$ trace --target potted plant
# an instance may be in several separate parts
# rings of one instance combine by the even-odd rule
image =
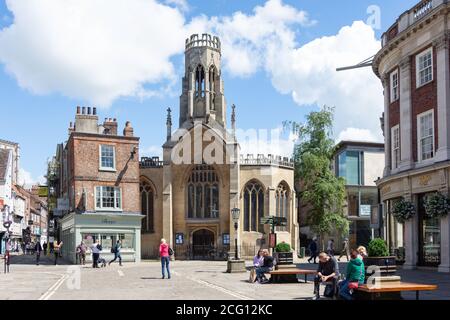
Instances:
[[[291,251],[291,247],[288,243],[282,242],[276,245],[275,250],[274,257],[276,260],[277,266],[284,265],[292,265],[293,263],[293,254]]]
[[[427,197],[424,203],[425,210],[427,218],[440,217],[442,217],[447,216],[450,210],[450,199],[449,199],[441,193],[437,193]]]
[[[386,242],[380,238],[375,238],[370,241],[368,245],[368,256],[364,260],[366,268],[370,266],[378,266],[380,269],[380,276],[387,276],[394,275],[396,271],[396,257],[390,255]]]

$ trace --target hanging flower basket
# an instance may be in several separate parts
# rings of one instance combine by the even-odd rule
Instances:
[[[427,197],[424,202],[425,211],[427,219],[428,218],[438,217],[442,217],[447,216],[450,210],[450,199],[440,193],[436,193]]]
[[[412,218],[416,213],[416,209],[414,205],[410,202],[403,199],[394,204],[392,211],[392,213],[397,220],[398,222],[403,223]]]

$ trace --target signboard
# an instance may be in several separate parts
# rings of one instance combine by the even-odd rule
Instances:
[[[371,214],[371,205],[360,205],[359,215],[362,216],[364,216],[369,217]]]
[[[273,233],[272,233],[270,234],[269,235],[269,246],[270,248],[274,248],[276,247],[277,239],[277,234]]]
[[[69,207],[69,199],[67,198],[58,198],[57,201],[57,210],[67,210],[67,212],[70,208]]]
[[[39,186],[38,192],[38,196],[40,197],[47,198],[48,196],[48,187],[46,186]]]
[[[226,233],[224,233],[223,236],[223,245],[230,245],[230,234]]]
[[[372,207],[370,219],[370,227],[374,229],[376,229],[380,228],[380,218],[382,215],[383,206],[381,203],[380,205]]]
[[[182,233],[176,233],[175,238],[175,242],[177,245],[181,245],[184,244],[184,234]]]

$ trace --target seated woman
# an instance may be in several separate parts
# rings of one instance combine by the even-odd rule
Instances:
[[[352,294],[354,289],[358,288],[359,285],[364,284],[365,276],[365,270],[363,260],[359,257],[359,253],[356,249],[352,249],[351,254],[351,259],[347,265],[346,275],[346,279],[340,283],[339,288],[339,295],[342,299],[347,300],[353,300]]]
[[[264,265],[264,251],[265,250],[261,249],[257,252],[259,253],[254,257],[253,262],[253,267],[251,271],[249,281],[250,283],[254,283],[256,280],[256,269]]]
[[[367,251],[365,247],[364,246],[360,246],[357,248],[358,254],[359,252],[359,257],[364,261],[365,258],[368,257]]]

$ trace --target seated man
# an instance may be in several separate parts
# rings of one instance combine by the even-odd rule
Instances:
[[[320,298],[319,287],[320,289],[320,283],[328,283],[325,289],[324,296],[329,297],[333,297],[336,291],[337,279],[339,275],[339,269],[338,264],[335,258],[324,252],[319,254],[319,264],[316,276],[314,280],[314,299],[316,300]]]
[[[267,250],[264,250],[263,254],[264,260],[262,266],[257,267],[256,270],[257,279],[259,283],[264,283],[268,282],[267,278],[265,277],[265,273],[272,271],[274,264],[274,257],[270,256]]]

